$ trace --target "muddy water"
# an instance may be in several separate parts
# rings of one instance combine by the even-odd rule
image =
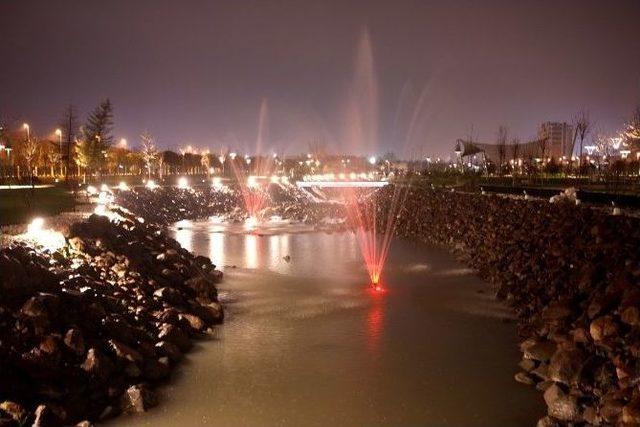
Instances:
[[[160,389],[161,405],[143,416],[120,418],[118,424],[151,426],[380,426],[532,426],[544,410],[537,392],[513,381],[519,357],[513,323],[504,321],[510,313],[491,299],[487,285],[441,250],[405,241],[394,241],[384,277],[386,293],[368,291],[355,237],[347,233],[310,233],[297,227],[286,226],[264,231],[265,235],[235,233],[219,225],[182,223],[173,234],[184,246],[198,254],[208,255],[227,275],[220,288],[227,315],[226,324],[218,329],[212,339],[199,343],[170,383]]]

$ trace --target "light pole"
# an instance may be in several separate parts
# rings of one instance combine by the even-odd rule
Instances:
[[[26,140],[29,141],[30,139],[30,127],[27,123],[23,123],[23,129],[25,130],[26,136]]]

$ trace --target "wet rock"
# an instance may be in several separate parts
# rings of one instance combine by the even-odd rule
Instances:
[[[635,425],[640,425],[640,402],[635,400],[625,405],[622,409],[621,416],[621,421],[628,424]]]
[[[50,405],[46,405],[42,404],[37,407],[35,411],[35,419],[33,423],[33,427],[43,427],[62,426],[66,417],[65,411],[60,408]]]
[[[549,364],[548,372],[549,378],[555,381],[569,385],[574,383],[577,381],[583,365],[584,357],[581,351],[575,349],[559,349],[552,357]]]
[[[137,363],[142,363],[143,359],[142,355],[137,351],[130,347],[113,339],[108,341],[111,348],[117,357],[122,360]]]
[[[524,353],[525,357],[533,360],[545,362],[549,360],[556,350],[557,346],[554,342],[545,340],[545,341],[528,340],[521,344],[521,349]]]
[[[592,321],[589,328],[590,334],[593,340],[597,342],[602,341],[606,339],[614,337],[617,333],[617,327],[614,320],[611,316],[602,316]]]
[[[185,321],[193,331],[198,333],[203,332],[206,327],[205,322],[197,316],[187,313],[181,313],[178,318]]]
[[[548,414],[557,420],[569,422],[577,422],[581,420],[581,412],[576,397],[569,395],[565,395],[554,400],[551,405],[548,405]]]
[[[559,423],[555,420],[549,416],[546,416],[539,419],[536,425],[536,427],[559,427]]]
[[[112,370],[112,362],[98,350],[94,348],[90,348],[87,353],[85,360],[80,367],[85,371],[95,378],[103,380],[108,377]]]
[[[530,359],[522,359],[519,364],[519,365],[524,371],[529,372],[536,368],[536,363],[534,360]]]
[[[165,341],[161,341],[156,344],[157,349],[160,354],[169,358],[174,363],[179,361],[182,359],[183,355],[178,346],[170,342]]]
[[[123,413],[141,413],[146,411],[157,404],[157,400],[155,395],[145,384],[141,384],[137,385],[134,385],[128,388],[122,396],[120,408]]]
[[[173,325],[165,323],[161,326],[160,331],[158,335],[158,339],[162,341],[166,341],[176,345],[183,353],[189,350],[191,346],[191,342],[186,334],[179,328]]]
[[[524,372],[518,372],[514,377],[517,382],[527,385],[534,385],[535,381],[533,379],[528,373]]]
[[[64,337],[64,342],[67,348],[77,355],[80,356],[85,353],[85,348],[84,339],[82,334],[79,329],[75,328],[70,328],[66,333]]]
[[[12,419],[17,422],[21,424],[23,423],[27,416],[26,410],[19,404],[15,402],[9,401],[5,401],[0,404],[0,411],[8,415]]]
[[[168,360],[169,359],[161,361],[151,358],[146,361],[144,366],[143,373],[145,379],[152,381],[157,381],[161,379],[166,378],[169,374],[170,370],[170,366]]]
[[[640,325],[640,309],[635,306],[629,306],[624,309],[620,315],[621,321],[628,325],[632,326],[636,326]]]

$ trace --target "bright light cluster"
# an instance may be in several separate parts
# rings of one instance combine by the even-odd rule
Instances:
[[[99,194],[98,190],[95,186],[91,185],[89,185],[88,187],[87,185],[86,191],[89,196],[95,196]]]
[[[215,177],[213,178],[212,179],[212,187],[218,189],[222,189],[225,187],[222,183],[222,179],[219,177]]]
[[[188,189],[190,188],[188,179],[185,177],[180,177],[178,180],[178,188],[183,189]]]
[[[33,219],[27,228],[27,232],[23,236],[23,238],[36,244],[46,250],[51,251],[55,251],[65,246],[66,242],[62,233],[52,230],[44,229],[45,222],[43,218],[38,217]]]
[[[121,191],[129,191],[130,189],[126,182],[122,181],[121,181],[118,186],[118,189]]]
[[[359,180],[372,180],[376,179],[376,174],[372,172],[365,173],[365,172],[358,173],[354,172],[350,172],[348,175],[342,172],[336,175],[335,173],[319,174],[307,175],[303,176],[303,181],[333,181],[337,179],[343,181],[348,179],[352,181]]]
[[[159,186],[152,180],[148,180],[145,185],[145,187],[151,190],[153,190],[157,188]]]

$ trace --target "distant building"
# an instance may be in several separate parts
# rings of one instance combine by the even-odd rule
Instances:
[[[554,122],[545,122],[540,125],[537,138],[527,142],[523,142],[516,145],[512,144],[499,145],[458,139],[454,150],[457,156],[472,164],[484,163],[488,162],[496,164],[509,162],[551,158],[560,159],[564,156],[570,159],[573,151],[573,126],[566,123]]]
[[[454,151],[456,155],[468,162],[474,164],[483,164],[488,163],[498,164],[502,161],[503,165],[512,161],[527,160],[532,160],[536,158],[541,158],[544,150],[546,158],[548,155],[546,148],[546,139],[532,141],[516,144],[506,144],[502,146],[495,144],[480,143],[461,139],[457,139]]]
[[[547,145],[545,155],[549,157],[560,158],[564,156],[570,158],[573,153],[573,126],[566,123],[554,122],[545,122],[540,125],[538,132],[538,140],[547,139]]]

